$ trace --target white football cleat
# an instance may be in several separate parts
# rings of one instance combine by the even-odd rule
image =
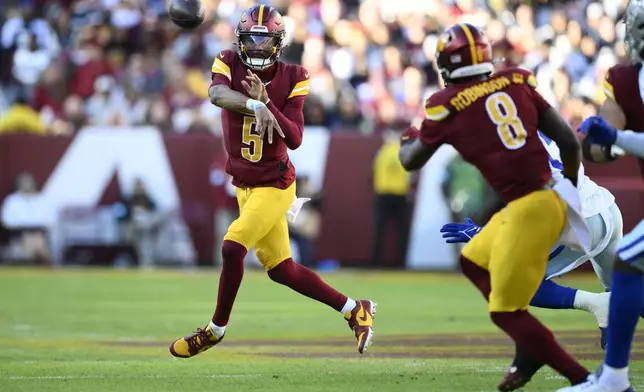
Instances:
[[[557,392],[634,392],[631,386],[624,390],[622,389],[612,388],[599,383],[597,377],[593,376],[589,376],[589,380],[584,383],[573,386],[567,387],[557,390]]]

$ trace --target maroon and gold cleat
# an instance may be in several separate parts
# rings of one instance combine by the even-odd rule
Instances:
[[[540,370],[543,365],[521,353],[522,354],[517,354],[518,358],[516,356],[512,365],[501,382],[498,386],[498,390],[502,392],[509,392],[517,390],[529,383],[534,375]]]
[[[498,386],[498,390],[502,392],[507,392],[514,391],[521,388],[527,384],[531,379],[532,375],[526,374],[520,370],[516,366],[512,366],[508,371],[502,381]]]
[[[345,316],[349,326],[354,331],[357,341],[357,347],[359,354],[365,352],[371,344],[372,339],[374,334],[373,329],[373,320],[375,317],[377,304],[369,300],[358,300],[354,309],[347,313]]]
[[[518,347],[516,347],[515,357],[514,358],[512,364],[501,383],[498,386],[498,390],[502,392],[507,392],[514,391],[521,388],[531,381],[532,377],[543,367],[543,364],[536,360],[535,360],[526,352]]]
[[[169,350],[174,357],[184,358],[188,358],[196,355],[213,347],[222,341],[225,335],[225,334],[218,338],[213,334],[209,324],[205,329],[198,328],[196,332],[190,335],[178,339],[171,343]]]

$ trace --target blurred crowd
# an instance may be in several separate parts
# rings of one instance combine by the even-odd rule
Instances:
[[[573,123],[594,112],[602,98],[601,81],[607,69],[624,58],[623,23],[618,23],[627,0],[440,0],[277,0],[268,2],[282,11],[286,19],[288,48],[283,51],[282,61],[304,64],[311,76],[311,93],[304,110],[308,125],[323,125],[330,129],[366,133],[381,132],[411,121],[425,97],[440,86],[433,60],[437,37],[446,26],[463,21],[483,27],[494,44],[494,54],[501,66],[520,65],[536,72],[542,94]],[[166,0],[3,0],[0,9],[0,133],[20,132],[72,134],[84,126],[153,125],[171,132],[221,132],[218,110],[206,100],[212,59],[222,49],[230,48],[235,39],[234,28],[242,11],[254,3],[246,0],[204,0],[207,20],[197,31],[182,31],[165,17]]]

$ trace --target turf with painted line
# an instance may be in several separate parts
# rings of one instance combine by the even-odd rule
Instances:
[[[376,336],[370,352],[362,357],[355,353],[354,337],[339,314],[299,296],[267,279],[263,273],[248,271],[223,344],[190,360],[173,359],[167,352],[167,345],[175,338],[205,324],[212,312],[216,295],[217,271],[180,272],[96,271],[47,271],[0,268],[0,391],[193,391],[207,388],[226,391],[492,391],[508,364],[511,346],[489,321],[480,295],[461,276],[418,273],[341,273],[324,276],[332,283],[355,298],[369,298],[379,303],[379,314],[375,324]],[[538,311],[539,317],[559,332],[558,336],[590,366],[595,367],[602,355],[596,344],[597,331],[592,316],[578,311]],[[551,371],[539,373],[527,391],[550,391],[564,384]],[[590,277],[572,280],[574,284],[600,291],[599,285]],[[636,360],[634,375],[644,367]],[[635,377],[635,386],[644,386],[644,381]],[[641,358],[644,354],[638,347],[634,358]]]

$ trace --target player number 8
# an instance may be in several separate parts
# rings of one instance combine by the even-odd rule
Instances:
[[[506,92],[498,92],[488,97],[486,101],[486,110],[491,120],[497,127],[497,132],[502,142],[507,149],[513,150],[518,149],[524,146],[526,142],[527,132],[521,120],[518,115],[518,111],[515,103],[511,97]]]
[[[255,133],[256,127],[255,118],[246,116],[243,120],[242,144],[249,146],[247,147],[242,147],[241,152],[243,157],[249,161],[254,162],[260,161],[262,157],[263,147],[263,141],[259,135],[260,134]]]

